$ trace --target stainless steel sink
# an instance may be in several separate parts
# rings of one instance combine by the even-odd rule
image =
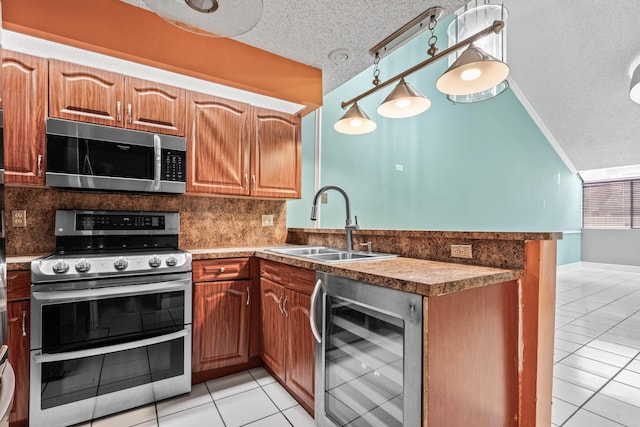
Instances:
[[[266,250],[286,255],[296,256],[308,259],[325,262],[341,262],[370,261],[384,259],[390,259],[398,256],[394,254],[355,251],[347,252],[347,250],[315,246],[295,246],[293,247],[273,247]]]

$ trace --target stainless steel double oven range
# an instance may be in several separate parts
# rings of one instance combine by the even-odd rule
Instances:
[[[187,392],[191,389],[191,333],[192,311],[191,254],[178,250],[179,214],[164,212],[80,211],[58,210],[55,219],[56,254],[32,262],[30,381],[30,425],[69,425]]]

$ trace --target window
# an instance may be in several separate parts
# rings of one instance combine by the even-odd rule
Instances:
[[[583,188],[583,228],[640,228],[640,180],[628,180],[626,181],[618,181],[594,183],[584,183]]]

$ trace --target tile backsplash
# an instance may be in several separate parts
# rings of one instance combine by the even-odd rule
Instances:
[[[179,244],[182,249],[191,249],[242,246],[263,246],[284,244],[286,240],[286,202],[282,200],[270,200],[223,197],[206,197],[186,195],[141,195],[83,192],[36,187],[5,187],[5,222],[7,255],[12,256],[51,253],[55,252],[54,218],[56,209],[155,211],[180,211],[180,229]],[[11,210],[26,210],[26,227],[22,228],[10,226]],[[262,227],[261,215],[273,215],[273,227]]]

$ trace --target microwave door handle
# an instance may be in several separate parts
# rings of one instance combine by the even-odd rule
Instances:
[[[48,354],[36,355],[32,356],[35,363],[39,364],[84,358],[122,351],[148,346],[178,339],[186,336],[190,333],[190,329],[183,329],[173,333],[136,341],[121,343],[103,347],[92,348],[88,349],[69,352]]]
[[[316,319],[316,303],[322,287],[322,280],[318,279],[315,286],[311,297],[310,308],[310,317],[309,315],[310,326],[314,337],[318,343],[322,343],[322,335],[319,330]]]
[[[155,158],[154,167],[154,178],[152,186],[152,191],[160,191],[161,170],[162,166],[162,143],[160,135],[154,133],[154,160]]]

